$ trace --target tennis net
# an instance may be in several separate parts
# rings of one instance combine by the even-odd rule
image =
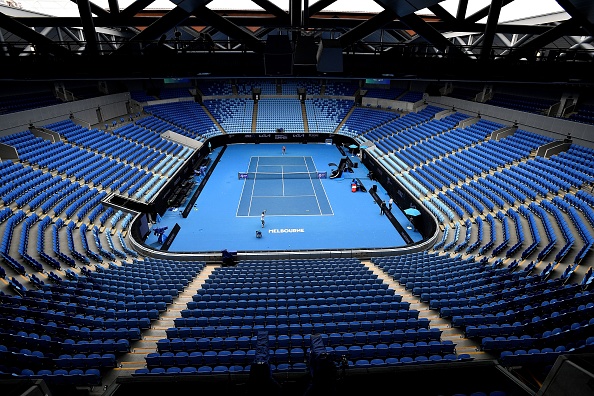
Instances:
[[[277,172],[238,172],[238,179],[243,180],[248,180],[281,179],[327,179],[327,171],[318,171],[316,172],[283,172],[285,173]]]

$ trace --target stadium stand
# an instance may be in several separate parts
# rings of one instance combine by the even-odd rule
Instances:
[[[1,300],[0,313],[0,372],[11,377],[41,379],[53,386],[72,385],[91,388],[104,385],[124,359],[172,306],[183,308],[169,311],[174,317],[151,351],[142,350],[142,366],[134,370],[134,377],[251,373],[262,332],[266,332],[271,374],[308,373],[314,335],[334,361],[346,370],[455,364],[491,358],[506,368],[538,366],[545,375],[559,356],[592,351],[593,301],[590,289],[593,278],[589,261],[594,243],[594,149],[574,144],[548,157],[536,156],[537,150],[554,139],[518,128],[501,138],[496,134],[507,126],[502,123],[453,110],[439,118],[435,117],[446,109],[430,105],[406,114],[355,106],[351,100],[327,98],[353,95],[358,85],[354,82],[297,81],[286,85],[266,80],[239,80],[235,87],[239,95],[258,85],[267,95],[280,89],[288,97],[259,99],[255,131],[303,131],[305,118],[311,130],[342,135],[372,145],[367,152],[432,213],[440,228],[432,248],[400,255],[366,258],[266,260],[243,260],[231,267],[148,257],[127,245],[133,214],[102,204],[106,196],[113,191],[144,204],[158,195],[161,187],[194,153],[193,149],[160,136],[167,130],[204,142],[223,133],[251,133],[255,102],[245,98],[214,98],[201,105],[192,101],[145,106],[143,117],[108,131],[80,126],[69,118],[44,125],[62,138],[61,142],[44,139],[27,130],[1,136],[0,143],[17,149],[18,159],[0,161]],[[227,81],[201,81],[200,90],[212,96],[233,96],[233,85]],[[301,102],[289,96],[299,86],[324,95]],[[506,393],[491,388],[490,396]]]

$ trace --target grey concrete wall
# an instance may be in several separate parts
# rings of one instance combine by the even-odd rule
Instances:
[[[565,151],[569,150],[571,144],[562,142],[552,142],[548,144],[542,146],[537,150],[537,155],[547,158]]]
[[[528,131],[551,137],[558,140],[563,140],[570,133],[575,144],[581,145],[587,147],[594,148],[594,125],[585,124],[541,115],[503,108],[486,104],[462,100],[457,98],[431,96],[426,100],[430,104],[445,108],[454,108],[459,111],[472,115],[480,114],[483,118],[504,124],[510,126],[517,122],[518,128]]]
[[[568,143],[563,143],[555,147],[549,149],[545,151],[544,156],[546,158],[548,158],[552,156],[569,150],[572,144]]]
[[[76,112],[76,115],[73,114],[76,119],[80,120],[81,124],[88,124],[83,126],[86,127],[97,124],[99,121],[97,114],[97,108],[89,108]],[[110,106],[108,103],[107,105],[99,106],[102,108],[106,106]]]
[[[463,120],[458,123],[458,127],[460,128],[464,128],[468,126],[472,125],[478,122],[482,118],[478,117],[472,117]]]
[[[18,132],[27,130],[30,124],[37,126],[42,126],[69,118],[70,114],[77,118],[87,122],[92,125],[97,123],[97,117],[96,112],[97,108],[106,108],[107,113],[114,118],[126,115],[126,102],[130,100],[130,94],[127,92],[60,104],[46,107],[8,114],[0,116],[0,136],[3,136]]]
[[[2,143],[0,143],[0,160],[18,160],[18,154],[16,149],[12,146]]]
[[[58,142],[62,140],[60,135],[56,132],[44,128],[40,128],[36,127],[30,129],[31,132],[34,136],[42,138],[42,139],[51,141],[53,143]]]
[[[435,114],[434,118],[435,120],[439,120],[448,116],[455,113],[455,112],[449,109],[445,109]]]
[[[170,140],[197,150],[202,147],[203,143],[199,141],[185,136],[169,130],[163,132],[162,137],[166,139]]]
[[[190,101],[194,101],[194,97],[183,97],[181,98],[163,99],[159,100],[155,100],[147,102],[145,102],[145,105],[155,105],[171,103],[183,102]]]
[[[415,103],[401,101],[376,98],[368,97],[362,97],[362,106],[367,106],[368,104],[372,107],[377,107],[378,105],[385,109],[385,108],[390,107],[393,109],[400,109],[404,111],[408,111],[410,112],[415,110]]]
[[[126,106],[126,102],[117,102],[115,103],[106,104],[101,106],[101,114],[104,121],[120,117],[127,114]],[[95,117],[92,119],[96,122],[89,122],[92,124],[97,123],[96,112],[95,113]],[[83,120],[87,120],[84,117]]]
[[[499,129],[495,131],[491,134],[491,139],[498,140],[500,140],[508,136],[512,135],[516,132],[518,128],[514,126],[510,126],[512,127],[504,127]]]

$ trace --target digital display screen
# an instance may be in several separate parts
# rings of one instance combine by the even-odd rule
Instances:
[[[375,79],[369,78],[365,80],[365,84],[370,85],[390,85],[390,79]]]
[[[164,84],[176,84],[189,83],[191,79],[187,78],[165,78],[164,80]]]

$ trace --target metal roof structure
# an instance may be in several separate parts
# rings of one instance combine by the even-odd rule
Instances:
[[[123,9],[116,0],[107,0],[108,8],[103,8],[88,0],[70,0],[77,6],[78,16],[51,16],[19,8],[22,2],[0,4],[0,55],[5,65],[1,79],[63,79],[225,76],[314,76],[414,78],[437,80],[565,82],[592,84],[594,52],[594,4],[588,1],[574,0],[556,0],[563,11],[499,22],[502,8],[518,0],[491,0],[484,8],[469,13],[469,0],[459,0],[455,14],[445,9],[443,0],[375,0],[382,10],[378,12],[329,11],[337,0],[320,0],[311,4],[306,0],[289,0],[287,11],[269,0],[252,0],[253,10],[209,9],[212,0],[171,0],[171,9],[156,9],[151,6],[156,0],[135,0]]]

